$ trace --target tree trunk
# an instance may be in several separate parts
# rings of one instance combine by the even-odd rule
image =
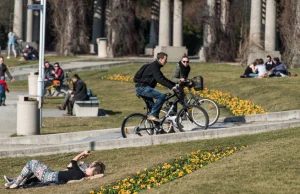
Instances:
[[[137,27],[135,22],[136,18],[135,11],[136,4],[136,0],[112,0],[111,14],[109,18],[110,24],[107,28],[108,28],[108,43],[111,50],[111,56],[115,56],[138,55],[140,52],[140,48],[141,38],[138,25]]]
[[[52,9],[52,19],[54,30],[56,33],[56,50],[59,55],[70,56],[80,53],[87,53],[89,46],[87,34],[86,15],[87,4],[85,0],[63,0],[65,1],[50,0],[51,5]]]

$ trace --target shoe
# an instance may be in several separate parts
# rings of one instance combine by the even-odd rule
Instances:
[[[288,77],[288,76],[282,73],[280,73],[281,77]]]
[[[10,59],[9,55],[8,57],[7,55],[7,59]]]
[[[150,116],[147,116],[147,119],[152,121],[159,122],[159,119],[156,117],[152,115],[148,115]]]
[[[63,116],[73,116],[73,114],[71,113],[65,113],[67,114],[63,114]]]
[[[60,105],[56,107],[60,110],[66,110],[66,107],[65,107],[61,105]]]
[[[20,186],[14,183],[8,188],[12,189],[16,189]]]
[[[4,187],[5,185],[5,189],[11,188],[10,187],[13,183],[14,185],[13,181],[12,183],[5,183]]]
[[[5,175],[4,174],[4,178],[7,184],[8,183],[13,183],[14,181],[14,179],[10,178]]]
[[[4,103],[2,103],[2,106],[6,106],[6,104]]]

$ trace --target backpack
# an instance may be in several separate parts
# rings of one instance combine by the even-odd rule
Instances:
[[[201,76],[197,76],[195,77],[194,77],[190,80],[192,80],[192,85],[196,91],[203,90],[204,88],[204,84],[203,77]]]
[[[143,65],[136,73],[133,79],[135,83],[140,83],[142,79],[142,76],[144,71],[148,65],[150,63],[147,63]]]

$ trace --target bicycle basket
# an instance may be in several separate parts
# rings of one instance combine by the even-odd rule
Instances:
[[[192,84],[193,88],[197,91],[205,89],[204,88],[203,77],[201,76],[197,76],[195,77],[194,77],[190,80],[192,80]]]

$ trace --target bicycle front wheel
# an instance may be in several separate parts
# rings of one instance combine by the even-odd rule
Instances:
[[[125,118],[122,123],[121,130],[121,131],[123,138],[134,137],[138,135],[140,136],[149,135],[153,135],[154,131],[154,126],[152,121],[147,120],[147,116],[143,114],[139,113],[134,113]]]
[[[206,111],[201,107],[197,105],[188,105],[180,110],[176,118],[176,127],[182,132],[186,131],[190,131],[196,128],[200,127],[204,129],[207,129],[209,121],[209,119]]]
[[[217,122],[220,115],[220,110],[218,104],[214,101],[210,99],[206,98],[201,98],[203,99],[200,99],[196,102],[195,103],[203,108],[204,108],[207,113],[209,117],[209,126],[211,126]]]

